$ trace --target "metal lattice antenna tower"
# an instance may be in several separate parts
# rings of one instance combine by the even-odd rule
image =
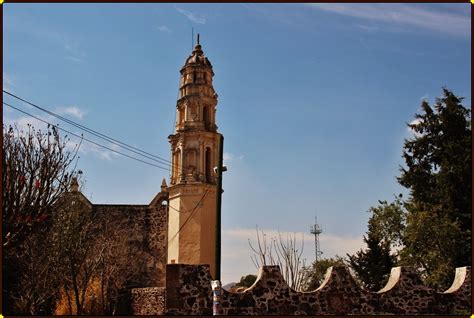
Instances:
[[[322,232],[322,228],[320,226],[317,222],[317,217],[315,217],[315,224],[310,226],[310,233],[314,235],[315,237],[315,261],[316,263],[319,261],[319,257],[324,253],[320,250],[319,236]]]

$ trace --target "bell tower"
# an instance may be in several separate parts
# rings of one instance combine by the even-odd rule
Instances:
[[[216,245],[216,177],[214,169],[218,162],[218,144],[219,136],[215,119],[217,100],[217,95],[214,90],[212,82],[214,74],[211,64],[203,52],[197,35],[197,44],[180,71],[179,99],[177,99],[175,132],[168,137],[171,146],[172,160],[172,169],[169,189],[168,246],[168,263],[201,264],[209,264],[213,275],[215,275]]]

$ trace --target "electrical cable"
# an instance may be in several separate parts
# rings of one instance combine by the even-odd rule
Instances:
[[[168,160],[140,149],[132,146],[113,138],[87,127],[73,121],[37,105],[25,99],[18,96],[7,91],[3,90],[4,93],[38,109],[49,114],[50,115],[68,123],[93,135],[123,148],[154,161],[159,162],[157,163],[168,165],[172,165],[172,162]]]
[[[169,171],[169,169],[159,166],[128,155],[115,150],[108,147],[100,144],[78,135],[72,132],[62,128],[38,117],[33,115],[5,102],[2,103],[9,107],[38,120],[42,122],[55,127],[65,132],[82,139],[83,140],[113,152],[124,156],[129,158],[152,166],[165,170]],[[176,234],[170,239],[170,241],[174,239],[181,231],[193,216],[199,206],[209,191],[209,190],[215,186],[208,186],[206,190],[196,205],[192,210],[188,211],[181,211],[169,205],[168,206],[176,211],[180,213],[187,213],[192,212],[189,216],[181,226],[178,230]]]
[[[168,171],[170,171],[170,169],[151,163],[145,161],[140,159],[123,153],[108,147],[100,144],[96,142],[74,133],[51,123],[31,114],[20,109],[5,102],[3,102],[4,105],[9,106],[9,107],[38,120],[44,123],[54,126],[63,131],[95,145],[106,149],[113,152],[124,156],[137,161]]]
[[[201,198],[191,212],[191,213],[187,219],[185,221],[180,227],[178,230],[169,241],[172,241],[181,231],[188,222],[193,216],[198,207],[201,203],[204,198],[207,194],[209,190],[210,189],[214,187],[215,186],[209,186],[204,193]],[[178,212],[180,212],[179,210]],[[169,204],[168,205],[169,207]]]

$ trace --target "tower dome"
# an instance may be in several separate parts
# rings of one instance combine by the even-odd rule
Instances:
[[[211,68],[212,68],[212,65],[206,56],[205,56],[203,51],[199,42],[199,35],[198,33],[197,39],[197,43],[194,49],[191,54],[187,58],[183,67],[184,68],[190,65],[199,66],[207,66]]]

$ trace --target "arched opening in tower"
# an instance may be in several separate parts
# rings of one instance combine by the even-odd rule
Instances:
[[[211,162],[211,151],[209,147],[206,148],[205,157],[205,166],[206,178],[206,182],[211,183],[211,173],[212,169]]]

